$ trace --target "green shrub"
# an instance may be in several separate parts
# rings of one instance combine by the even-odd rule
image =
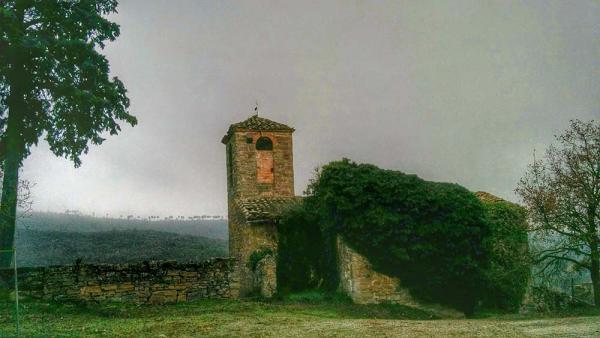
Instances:
[[[252,252],[248,260],[247,266],[253,271],[255,271],[259,262],[264,258],[270,255],[273,255],[273,250],[270,248],[262,248],[262,249]]]
[[[486,249],[489,254],[490,265],[486,272],[486,290],[482,306],[487,309],[494,309],[509,312],[514,312],[518,310],[522,302],[530,276],[530,261],[528,253],[528,236],[525,210],[519,206],[503,200],[483,200],[483,204],[491,231],[485,241]]]
[[[306,290],[301,292],[291,293],[287,294],[284,299],[287,301],[297,303],[308,303],[317,304],[321,303],[336,304],[351,304],[352,300],[346,295],[341,293],[333,292],[328,292],[321,289],[313,289],[311,290]]]
[[[13,299],[11,299],[11,294],[13,291],[13,289],[8,288],[2,285],[0,285],[0,302],[4,302],[13,301]]]
[[[386,274],[399,277],[414,296],[422,300],[443,303],[470,313],[484,292],[484,270],[488,261],[483,241],[489,232],[482,205],[475,195],[457,184],[427,182],[414,175],[407,175],[398,171],[384,170],[368,164],[357,164],[346,159],[325,165],[310,184],[305,202],[307,209],[316,213],[321,229],[329,259],[334,251],[331,239],[340,234],[356,251],[367,257],[375,269]],[[331,287],[338,284],[333,279],[338,276],[336,272],[329,276]]]

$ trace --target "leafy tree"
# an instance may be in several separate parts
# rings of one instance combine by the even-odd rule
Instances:
[[[80,155],[88,151],[89,144],[101,144],[106,134],[114,135],[120,131],[119,120],[135,126],[136,118],[128,113],[129,100],[122,82],[116,78],[109,78],[109,62],[99,51],[104,47],[106,41],[113,41],[119,34],[119,26],[104,17],[116,11],[117,0],[49,0],[45,1],[27,0],[0,0],[0,80],[0,156],[4,173],[2,195],[0,203],[0,247],[9,248],[13,246],[19,174],[23,159],[29,155],[31,146],[37,144],[42,136],[48,143],[53,154],[71,159],[77,167],[81,164]],[[3,256],[0,267],[9,265],[11,257]]]
[[[570,122],[570,128],[556,138],[557,143],[550,146],[542,160],[535,159],[520,182],[516,191],[521,197],[527,209],[530,220],[530,230],[546,241],[545,247],[537,252],[536,262],[542,265],[541,272],[559,262],[569,262],[590,272],[594,293],[594,300],[596,307],[600,307],[600,253],[599,249],[600,203],[600,124],[593,121],[585,122],[575,120]]]

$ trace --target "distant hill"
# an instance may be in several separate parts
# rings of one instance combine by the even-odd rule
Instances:
[[[71,264],[78,258],[90,263],[117,263],[138,262],[146,260],[175,260],[179,261],[204,260],[213,257],[224,257],[228,255],[227,243],[228,229],[226,220],[153,220],[104,218],[60,213],[34,212],[26,217],[19,218],[17,222],[17,231],[18,265],[23,266],[37,266]]]
[[[126,219],[104,218],[60,213],[40,212],[34,212],[26,217],[19,218],[17,222],[17,228],[41,231],[93,232],[117,230],[152,230],[169,232],[179,234],[208,237],[208,238],[227,239],[228,233],[227,220],[157,220],[153,221],[137,219]]]
[[[138,262],[146,260],[175,260],[179,261],[204,260],[213,257],[226,257],[228,253],[226,240],[150,230],[121,230],[86,232],[64,231],[43,231],[21,228],[17,229],[18,266],[39,266],[73,264],[80,257],[83,263],[119,263]]]

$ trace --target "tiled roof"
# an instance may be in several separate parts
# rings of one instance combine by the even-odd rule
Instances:
[[[248,223],[249,222],[258,222],[262,221],[271,222],[280,219],[284,212],[294,206],[300,204],[302,197],[295,196],[293,197],[267,197],[243,199],[236,201],[237,206]]]
[[[249,118],[241,122],[235,123],[230,126],[227,133],[223,139],[223,143],[225,143],[231,134],[236,131],[288,131],[293,132],[295,129],[284,124],[280,123],[264,118],[257,116],[259,115],[254,115]]]
[[[259,115],[254,115],[249,118],[241,122],[235,123],[230,126],[230,131],[231,129],[252,130],[258,130],[281,131],[293,131],[294,129],[286,125],[264,118],[257,116]]]

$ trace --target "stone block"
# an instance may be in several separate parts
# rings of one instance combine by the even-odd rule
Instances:
[[[177,291],[175,290],[164,290],[160,291],[154,291],[151,295],[148,301],[151,304],[161,304],[176,303],[177,301]]]
[[[104,284],[106,285],[102,285],[101,288],[104,291],[113,291],[117,289],[117,285],[115,284]]]
[[[84,296],[89,296],[100,295],[102,292],[102,288],[98,286],[85,286],[80,289],[80,294]]]

